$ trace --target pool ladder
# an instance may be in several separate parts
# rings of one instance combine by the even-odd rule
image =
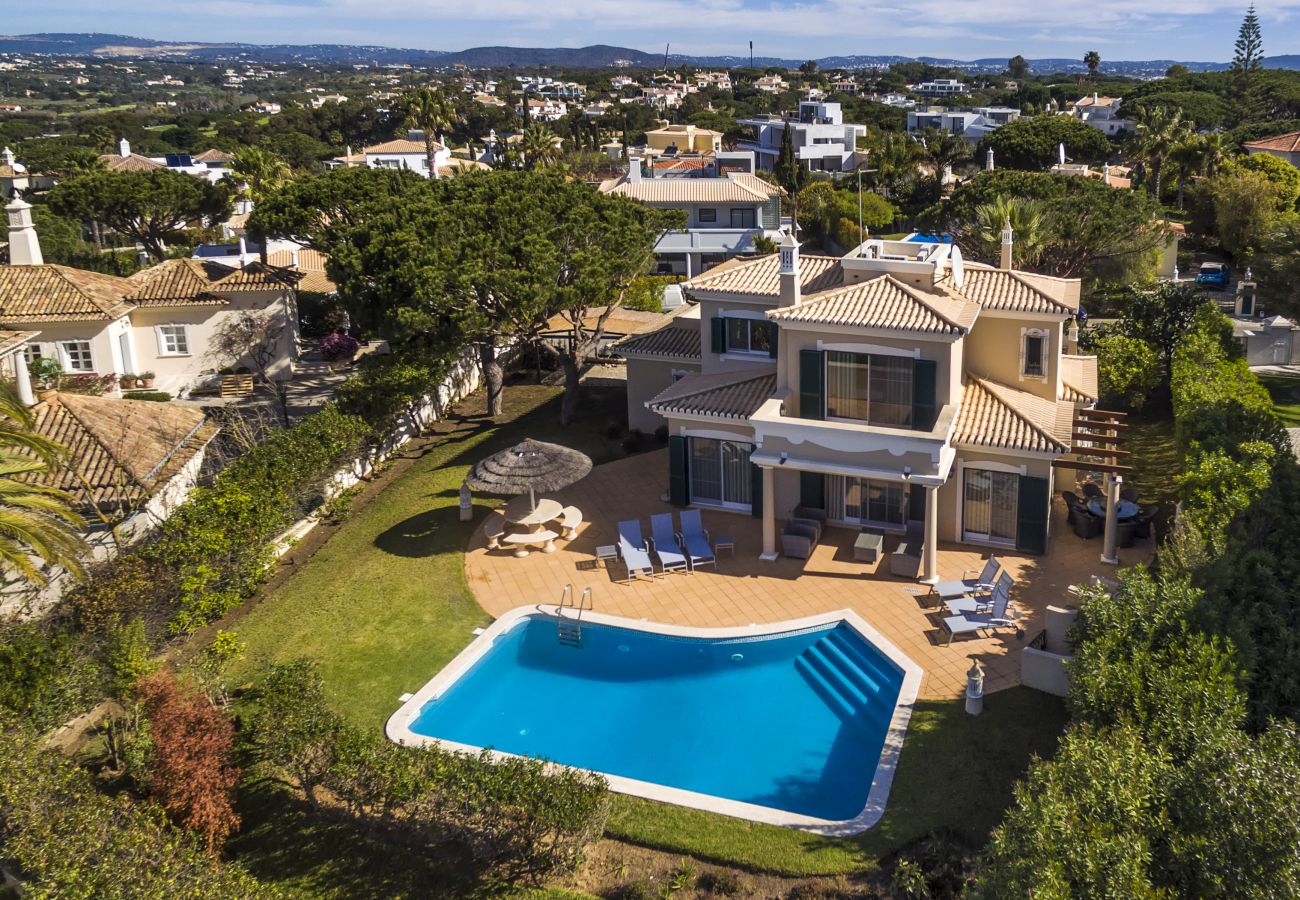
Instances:
[[[575,602],[572,584],[565,584],[560,601],[557,607],[557,638],[560,643],[576,647],[581,645],[582,612],[593,608],[590,586],[585,588]],[[572,618],[566,618],[565,609],[573,611]]]

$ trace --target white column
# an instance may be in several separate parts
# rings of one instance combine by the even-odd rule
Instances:
[[[33,406],[36,402],[32,387],[26,358],[21,351],[14,353],[11,357],[15,370],[15,382],[20,401],[26,406]]]
[[[1105,480],[1106,509],[1103,552],[1100,559],[1105,564],[1118,565],[1117,546],[1118,537],[1117,530],[1117,511],[1122,481],[1122,476],[1107,474]]]
[[[924,525],[924,538],[922,558],[922,583],[934,584],[939,581],[937,566],[938,520],[938,491],[937,486],[927,486]]]
[[[762,520],[763,551],[759,559],[766,561],[775,561],[778,557],[776,547],[774,469],[766,466],[762,471]]]

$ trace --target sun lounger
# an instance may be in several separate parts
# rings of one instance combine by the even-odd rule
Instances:
[[[999,596],[989,612],[943,617],[943,623],[949,635],[947,642],[949,645],[957,634],[970,634],[1000,627],[1016,627],[1016,620],[1007,616],[1008,599]]]
[[[959,580],[940,582],[932,586],[931,593],[937,595],[941,601],[976,594],[987,594],[992,591],[994,581],[1000,568],[1000,564],[995,556],[991,555],[977,575],[973,570],[967,570]]]
[[[998,602],[999,598],[1009,599],[1010,590],[1014,583],[1013,579],[1005,572],[1001,572],[988,593],[955,598],[945,600],[944,604],[948,612],[953,615],[964,615],[988,612]]]
[[[639,520],[626,520],[618,523],[619,544],[619,555],[628,569],[628,581],[640,574],[646,574],[653,577],[655,573],[649,551],[641,532]]]
[[[687,571],[687,558],[679,544],[673,528],[672,513],[651,515],[651,525],[653,549],[659,559],[661,571]]]
[[[693,509],[681,510],[680,517],[681,529],[678,536],[689,560],[692,570],[704,565],[716,565],[716,557],[710,542],[708,533],[703,527],[700,511]]]

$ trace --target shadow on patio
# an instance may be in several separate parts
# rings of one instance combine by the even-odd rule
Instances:
[[[582,509],[586,522],[573,542],[558,542],[556,551],[515,558],[507,551],[488,551],[482,533],[483,507],[475,503],[475,530],[465,558],[466,580],[479,602],[494,617],[520,605],[555,604],[567,583],[578,593],[591,586],[595,609],[603,613],[672,624],[712,627],[773,623],[844,608],[854,609],[925,670],[921,698],[950,700],[963,692],[971,658],[978,657],[986,671],[986,691],[999,690],[1019,684],[1019,648],[1041,628],[1044,607],[1073,603],[1068,588],[1096,573],[1113,577],[1114,569],[1099,562],[1101,542],[1078,539],[1066,526],[1064,505],[1057,498],[1053,506],[1053,536],[1048,554],[1039,557],[999,552],[999,558],[1017,580],[1011,596],[1022,613],[1022,635],[1006,630],[976,638],[959,638],[947,646],[937,610],[926,599],[928,587],[890,576],[887,557],[872,565],[853,560],[854,530],[830,527],[808,561],[782,557],[773,562],[759,561],[761,520],[746,515],[705,509],[702,517],[713,541],[726,534],[735,539],[735,554],[720,553],[717,568],[621,583],[626,571],[616,559],[605,569],[596,565],[596,546],[615,543],[619,519],[639,518],[648,535],[650,514],[675,510],[662,497],[666,487],[666,450],[660,450],[597,466],[587,478],[554,497]],[[961,578],[966,569],[978,569],[988,554],[976,546],[940,542],[938,571],[942,579]],[[1149,540],[1121,553],[1125,565],[1146,561],[1151,551]]]

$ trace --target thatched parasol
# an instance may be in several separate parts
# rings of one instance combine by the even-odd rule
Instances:
[[[584,478],[592,468],[592,460],[581,452],[556,444],[527,439],[520,443],[480,461],[472,467],[466,479],[467,483],[475,489],[497,494],[512,495],[530,494],[531,507],[536,508],[536,492],[558,491]]]

